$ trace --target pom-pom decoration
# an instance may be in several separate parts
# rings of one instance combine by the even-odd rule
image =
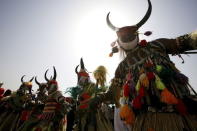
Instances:
[[[132,103],[134,108],[137,109],[141,109],[142,105],[141,97],[139,96],[137,96],[137,97],[133,99]]]
[[[116,46],[112,48],[112,51],[109,55],[109,57],[112,57],[113,55],[113,53],[117,53],[119,50],[117,46]]]
[[[130,92],[129,85],[127,82],[123,87],[123,93],[125,97],[129,97]]]
[[[166,88],[164,84],[159,77],[160,76],[155,75],[155,80],[156,88],[158,88],[160,90],[164,90]]]
[[[148,78],[149,82],[150,81],[155,79],[155,76],[153,72],[147,72],[146,74]]]
[[[161,101],[167,104],[178,104],[178,101],[176,97],[169,91],[168,90],[166,87],[161,93]]]
[[[140,88],[140,84],[139,79],[135,87],[136,91],[139,91]]]
[[[149,81],[147,75],[144,73],[142,73],[139,78],[140,84],[141,85],[145,87],[149,87]]]
[[[156,70],[159,74],[162,70],[163,69],[161,65],[156,65]]]
[[[145,88],[144,87],[140,87],[139,91],[139,95],[140,97],[144,97],[145,95]]]
[[[148,42],[145,40],[141,40],[139,44],[141,46],[147,46]]]
[[[121,119],[124,123],[128,125],[132,125],[134,123],[135,119],[135,115],[132,109],[126,104],[124,105],[120,108],[120,110],[119,114]]]

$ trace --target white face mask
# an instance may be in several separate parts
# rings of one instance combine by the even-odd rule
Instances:
[[[139,39],[137,35],[136,37],[133,41],[124,43],[124,42],[121,41],[119,37],[118,40],[118,45],[122,48],[126,50],[128,50],[132,49],[136,47],[139,41]]]

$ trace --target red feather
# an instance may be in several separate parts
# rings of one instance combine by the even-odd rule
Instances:
[[[142,105],[141,98],[142,97],[138,96],[134,99],[133,98],[133,103],[132,103],[134,108],[137,109],[141,109]]]
[[[124,90],[124,95],[125,97],[129,97],[129,91],[130,93],[129,85],[130,84],[126,83],[123,88]]]

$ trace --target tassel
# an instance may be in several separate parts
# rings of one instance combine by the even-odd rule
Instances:
[[[134,108],[137,109],[141,109],[142,105],[141,98],[142,97],[138,96],[134,99],[133,99],[132,103]]]
[[[139,68],[139,75],[143,74],[145,72],[144,69],[145,68],[141,68],[140,70]]]
[[[156,65],[156,70],[159,74],[162,70],[162,66],[160,65]]]
[[[161,101],[168,104],[177,104],[178,102],[177,98],[169,91],[168,90],[166,87],[161,93]]]
[[[113,56],[113,52],[112,51],[109,55],[109,57],[112,57]]]
[[[139,79],[135,88],[137,92],[138,90],[139,92],[140,86],[140,84]]]
[[[140,87],[139,91],[139,95],[140,97],[144,97],[145,95],[145,91],[144,87]]]
[[[125,97],[129,97],[129,91],[130,93],[129,84],[127,82],[123,87],[124,92],[123,92]]]
[[[141,40],[139,44],[139,45],[145,47],[143,46],[147,46],[148,42],[145,40]]]
[[[146,74],[148,78],[149,82],[150,81],[155,79],[155,76],[153,72],[147,72]]]
[[[176,108],[181,115],[185,115],[188,114],[187,109],[185,105],[181,99],[178,99],[178,105],[177,103]]]
[[[117,53],[119,50],[117,46],[116,46],[112,48],[112,51],[109,55],[109,57],[112,57],[113,55],[113,53]]]
[[[157,88],[160,90],[164,90],[166,88],[164,84],[156,74],[155,76],[156,80],[155,78],[156,89]]]
[[[119,116],[120,115],[121,120],[122,120],[126,123],[124,124],[133,125],[135,120],[135,115],[132,109],[126,104],[124,105],[120,108]]]
[[[139,78],[140,84],[145,87],[149,87],[149,81],[147,75],[144,73],[142,73]]]

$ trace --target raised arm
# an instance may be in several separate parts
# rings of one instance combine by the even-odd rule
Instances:
[[[197,48],[197,31],[194,32],[180,36],[174,39],[171,39],[161,38],[154,41],[157,41],[161,43],[165,46],[166,50],[166,53],[171,54],[180,54],[186,52],[184,51],[196,50]]]

